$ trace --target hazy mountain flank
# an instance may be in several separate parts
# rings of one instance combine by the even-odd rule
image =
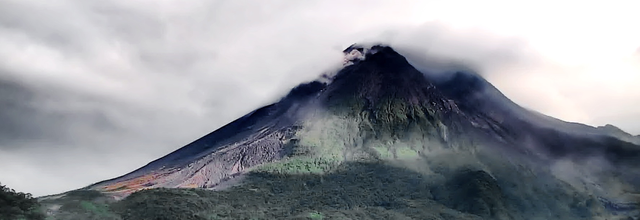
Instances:
[[[470,71],[453,69],[445,73],[433,73],[426,69],[417,70],[400,54],[390,47],[382,45],[367,46],[353,45],[345,50],[345,67],[338,72],[298,86],[278,102],[258,109],[191,143],[128,174],[54,197],[41,197],[41,202],[49,207],[50,218],[55,219],[638,219],[640,215],[640,147],[638,138],[611,126],[597,128],[558,120],[523,108],[512,102],[480,76]]]

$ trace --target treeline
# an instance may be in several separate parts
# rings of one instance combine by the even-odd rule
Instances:
[[[11,189],[0,183],[0,220],[38,220],[45,219],[45,215],[41,211],[40,206],[36,198],[33,198],[31,194],[21,192],[17,192],[13,189]]]

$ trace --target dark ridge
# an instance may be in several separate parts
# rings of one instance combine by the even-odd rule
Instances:
[[[433,76],[426,74],[427,78],[431,79],[436,87],[443,95],[449,99],[454,100],[459,108],[468,114],[475,115],[482,115],[487,117],[491,114],[517,119],[524,118],[521,114],[527,114],[528,111],[514,103],[487,81],[479,75],[471,72],[458,71],[446,76]]]
[[[440,127],[440,121],[448,126],[453,124],[452,120],[440,120],[452,112],[452,107],[447,100],[424,75],[412,66],[405,58],[390,47],[384,46],[376,46],[372,48],[376,53],[368,52],[365,59],[347,67],[338,72],[333,81],[321,95],[320,99],[330,110],[358,117],[366,117],[373,125],[362,125],[373,129],[370,133],[389,135],[398,137],[404,134],[406,130],[418,126],[424,131],[438,135]]]
[[[607,136],[576,136],[550,129],[532,127],[531,129],[527,129],[531,135],[535,136],[539,143],[550,156],[557,158],[562,158],[567,157],[580,160],[579,159],[596,156],[602,156],[615,165],[630,164],[640,165],[640,150],[634,145],[630,143],[622,141],[616,138]]]
[[[640,145],[640,136],[636,136],[632,135],[613,125],[609,124],[608,124],[604,126],[599,126],[595,128],[596,130],[600,132],[620,139],[637,145]]]
[[[517,142],[530,138],[537,144],[534,144],[552,158],[566,158],[579,159],[595,156],[603,156],[615,164],[630,164],[640,160],[640,148],[619,138],[619,137],[627,133],[611,125],[597,128],[602,132],[593,133],[586,135],[573,134],[557,128],[539,126],[538,119],[542,121],[538,116],[517,105],[507,98],[487,81],[477,74],[465,72],[455,72],[449,77],[432,78],[437,89],[448,98],[454,100],[460,109],[468,115],[484,118],[491,120],[496,117],[501,117],[501,121],[493,120],[507,135]],[[580,128],[587,127],[581,124],[571,124]],[[568,125],[567,122],[561,125]]]
[[[403,56],[390,47],[380,45],[376,45],[371,48],[371,50],[376,52],[368,53],[363,65],[370,65],[375,64],[376,68],[381,72],[392,75],[398,75],[404,77],[413,78],[416,74],[422,75],[419,71],[414,68]],[[420,81],[422,82],[426,82],[426,78]]]
[[[459,72],[455,72],[451,78],[442,80],[435,85],[440,89],[442,89],[445,94],[451,98],[461,100],[466,98],[476,93],[484,91],[487,88],[488,84],[485,80],[480,77],[470,73]]]
[[[606,124],[605,126],[599,126],[595,128],[607,134],[618,137],[633,137],[632,135],[615,126],[610,124]]]
[[[325,88],[326,88],[327,84],[322,82],[316,81],[312,81],[312,82],[301,84],[297,86],[290,91],[288,95],[286,95],[284,99],[292,100],[296,100],[309,97],[310,96],[317,94]]]
[[[636,145],[618,139],[613,137],[604,137],[602,143],[605,147],[604,152],[605,157],[611,161],[615,164],[633,164],[633,166],[640,166],[640,148]]]
[[[433,86],[423,75],[409,64],[406,59],[389,47],[382,47],[380,46],[377,53],[368,55],[365,60],[356,64],[347,67],[340,71],[335,77],[327,92],[331,98],[364,98],[374,102],[380,100],[398,98],[403,101],[422,102],[428,100],[426,96],[426,90]]]
[[[625,132],[619,128],[611,124],[607,124],[604,126],[598,126],[597,128],[603,129],[613,132],[618,132],[627,133]]]

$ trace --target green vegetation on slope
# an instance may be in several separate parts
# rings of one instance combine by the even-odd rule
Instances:
[[[46,219],[75,220],[95,219],[114,220],[120,219],[119,215],[113,213],[110,206],[115,200],[109,198],[97,191],[89,190],[77,190],[75,191],[67,192],[59,198],[53,199],[43,199],[41,202],[44,208],[55,214],[54,216],[50,216]]]
[[[153,220],[176,219],[195,220],[256,219],[594,219],[598,206],[593,200],[568,191],[533,187],[530,192],[514,191],[512,183],[496,179],[484,171],[463,169],[452,170],[448,175],[444,173],[427,175],[381,162],[364,163],[356,162],[345,162],[325,174],[309,173],[286,174],[261,171],[254,171],[245,178],[243,184],[221,191],[201,189],[155,189],[139,191],[118,202],[98,197],[86,196],[96,192],[86,191],[81,192],[84,196],[74,196],[63,198],[66,202],[57,215],[49,219],[88,219]]]
[[[288,158],[281,161],[263,165],[255,169],[258,171],[281,174],[321,174],[327,172],[339,164],[339,161],[324,159],[326,158],[302,157],[295,157],[291,158]]]
[[[124,219],[272,219],[475,219],[480,217],[462,213],[446,207],[432,200],[428,179],[424,176],[407,170],[376,163],[347,163],[338,167],[334,172],[322,175],[316,174],[283,175],[264,172],[257,172],[250,175],[244,184],[225,191],[166,189],[147,190],[135,193],[113,206],[115,211],[121,214]]]
[[[32,198],[31,194],[27,193],[18,192],[5,186],[0,184],[0,220],[35,220],[44,219],[44,214],[40,212],[40,206],[36,198]]]
[[[58,213],[49,219],[130,219],[141,220],[150,219],[159,220],[168,219],[202,220],[225,219],[479,219],[479,217],[463,213],[444,206],[434,201],[429,188],[431,184],[426,176],[406,170],[378,163],[346,163],[337,167],[333,172],[326,174],[277,174],[266,172],[255,172],[249,175],[243,184],[224,191],[213,191],[201,189],[154,189],[137,192],[118,202],[101,199],[105,197],[94,191],[83,191],[73,192],[62,198],[63,204]]]

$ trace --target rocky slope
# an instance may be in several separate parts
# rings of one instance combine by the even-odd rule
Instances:
[[[444,76],[416,70],[405,58],[390,47],[378,45],[368,47],[353,45],[345,50],[345,67],[332,77],[300,85],[277,103],[261,108],[131,173],[87,187],[109,197],[120,199],[135,193],[110,208],[121,214],[108,215],[114,218],[135,219],[153,214],[140,214],[135,208],[149,210],[150,199],[162,195],[199,201],[198,211],[189,210],[193,219],[240,218],[258,216],[262,218],[299,217],[305,213],[320,212],[334,218],[463,219],[574,219],[637,218],[640,199],[640,147],[615,131],[568,123],[526,110],[512,102],[481,77],[468,71],[452,71]],[[236,210],[244,204],[264,211],[259,214],[217,215],[226,202],[240,205],[229,208]],[[139,190],[156,188],[191,188],[226,189],[222,191],[198,191],[194,194],[181,194],[177,191]],[[352,210],[367,210],[380,215],[364,217]],[[275,202],[253,204],[264,199]],[[172,206],[164,203],[155,207]]]

